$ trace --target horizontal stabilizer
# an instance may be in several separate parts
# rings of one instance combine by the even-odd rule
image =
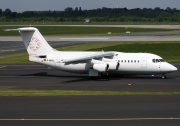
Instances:
[[[35,31],[37,29],[35,28],[27,27],[29,28],[24,28],[12,29],[6,29],[3,31]]]

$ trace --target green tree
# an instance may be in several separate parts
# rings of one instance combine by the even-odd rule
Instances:
[[[79,8],[79,12],[82,12],[82,10],[80,6]]]
[[[10,17],[12,14],[11,10],[7,8],[4,12],[3,16],[4,15],[6,17]]]
[[[0,9],[0,17],[2,17],[2,9]]]
[[[78,7],[76,7],[75,10],[77,13],[79,11]]]
[[[12,18],[16,18],[17,16],[17,12],[13,12],[11,16]]]
[[[70,7],[66,7],[68,8],[65,8],[65,12],[72,12],[73,10],[74,9]]]
[[[160,13],[159,16],[164,17],[171,17],[171,14],[167,12],[164,11]]]

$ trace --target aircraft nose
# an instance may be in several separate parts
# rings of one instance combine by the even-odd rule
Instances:
[[[172,70],[170,71],[177,71],[178,70],[175,66],[171,65],[170,69]]]
[[[162,63],[161,66],[161,71],[168,73],[170,73],[178,70],[176,67],[171,64],[166,62],[167,63]]]
[[[178,70],[175,66],[171,66],[171,70],[173,71],[177,71]]]

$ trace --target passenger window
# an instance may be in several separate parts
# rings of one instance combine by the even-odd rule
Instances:
[[[125,62],[126,64],[126,59]]]
[[[123,63],[123,60],[120,61]]]
[[[136,63],[136,60],[133,61]]]
[[[128,62],[129,64],[129,59]]]
[[[131,60],[131,63],[133,63],[133,60]]]

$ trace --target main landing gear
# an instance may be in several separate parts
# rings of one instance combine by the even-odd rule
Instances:
[[[105,72],[101,73],[93,69],[90,69],[89,72],[89,77],[92,79],[98,79],[102,78],[107,79],[109,76],[108,72]]]
[[[164,75],[160,78],[165,79],[166,79],[166,75]]]
[[[109,78],[109,74],[107,73],[101,73],[100,76],[100,78],[107,79]]]

